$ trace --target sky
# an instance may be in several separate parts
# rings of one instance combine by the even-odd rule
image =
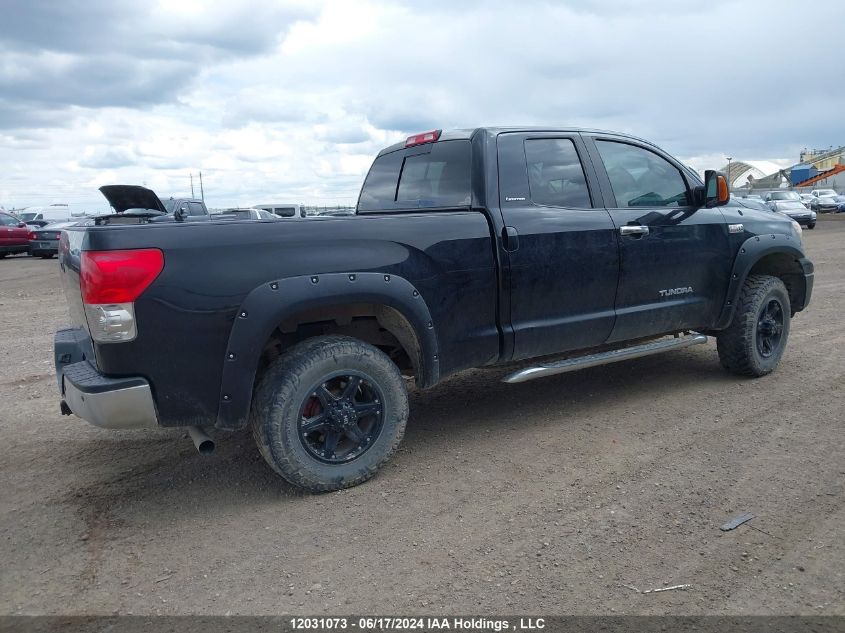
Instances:
[[[191,173],[199,196],[198,173],[210,208],[286,201],[320,205],[353,204],[373,157],[381,148],[420,131],[490,125],[586,126],[632,133],[652,141],[698,170],[722,167],[726,160],[770,160],[784,166],[797,162],[800,149],[845,145],[845,69],[839,56],[845,19],[845,2],[774,0],[589,0],[565,2],[445,0],[364,2],[325,0],[283,2],[192,0],[0,0],[0,206],[10,208],[68,202],[75,211],[104,211],[108,207],[96,189],[103,184],[144,184],[163,196],[191,195]]]

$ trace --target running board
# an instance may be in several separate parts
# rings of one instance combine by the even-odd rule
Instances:
[[[705,335],[694,333],[675,337],[671,339],[663,339],[639,345],[547,363],[541,365],[525,368],[505,376],[502,380],[507,383],[519,383],[538,378],[611,363],[626,360],[637,358],[706,343],[709,338]]]

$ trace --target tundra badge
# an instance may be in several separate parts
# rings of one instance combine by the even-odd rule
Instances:
[[[689,293],[692,293],[693,291],[692,287],[682,287],[678,288],[659,290],[660,297],[664,297]]]

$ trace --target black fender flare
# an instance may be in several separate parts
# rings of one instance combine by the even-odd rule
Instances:
[[[743,242],[735,258],[723,307],[714,330],[725,329],[731,323],[740,291],[749,273],[756,263],[771,254],[785,254],[793,257],[803,272],[804,284],[801,304],[793,307],[801,310],[808,303],[812,288],[813,264],[805,255],[800,244],[793,236],[784,234],[765,234],[752,237]]]
[[[398,311],[411,324],[419,347],[419,369],[418,384],[424,387],[431,386],[439,381],[439,356],[435,325],[428,307],[418,290],[407,280],[397,275],[367,272],[346,272],[293,277],[269,281],[253,289],[246,297],[235,315],[224,358],[218,414],[215,426],[221,429],[233,430],[244,428],[247,424],[256,372],[263,348],[275,329],[288,318],[305,310],[347,303],[372,303],[386,305]]]

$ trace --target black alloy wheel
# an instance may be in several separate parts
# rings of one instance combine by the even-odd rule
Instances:
[[[300,406],[299,431],[301,442],[308,453],[317,460],[331,464],[348,463],[364,454],[378,438],[384,424],[383,396],[372,379],[358,372],[346,371],[338,375],[329,376],[311,389],[311,393]]]
[[[778,298],[772,297],[763,307],[758,317],[756,338],[757,350],[760,355],[764,358],[770,358],[779,348],[784,326],[784,310]]]

